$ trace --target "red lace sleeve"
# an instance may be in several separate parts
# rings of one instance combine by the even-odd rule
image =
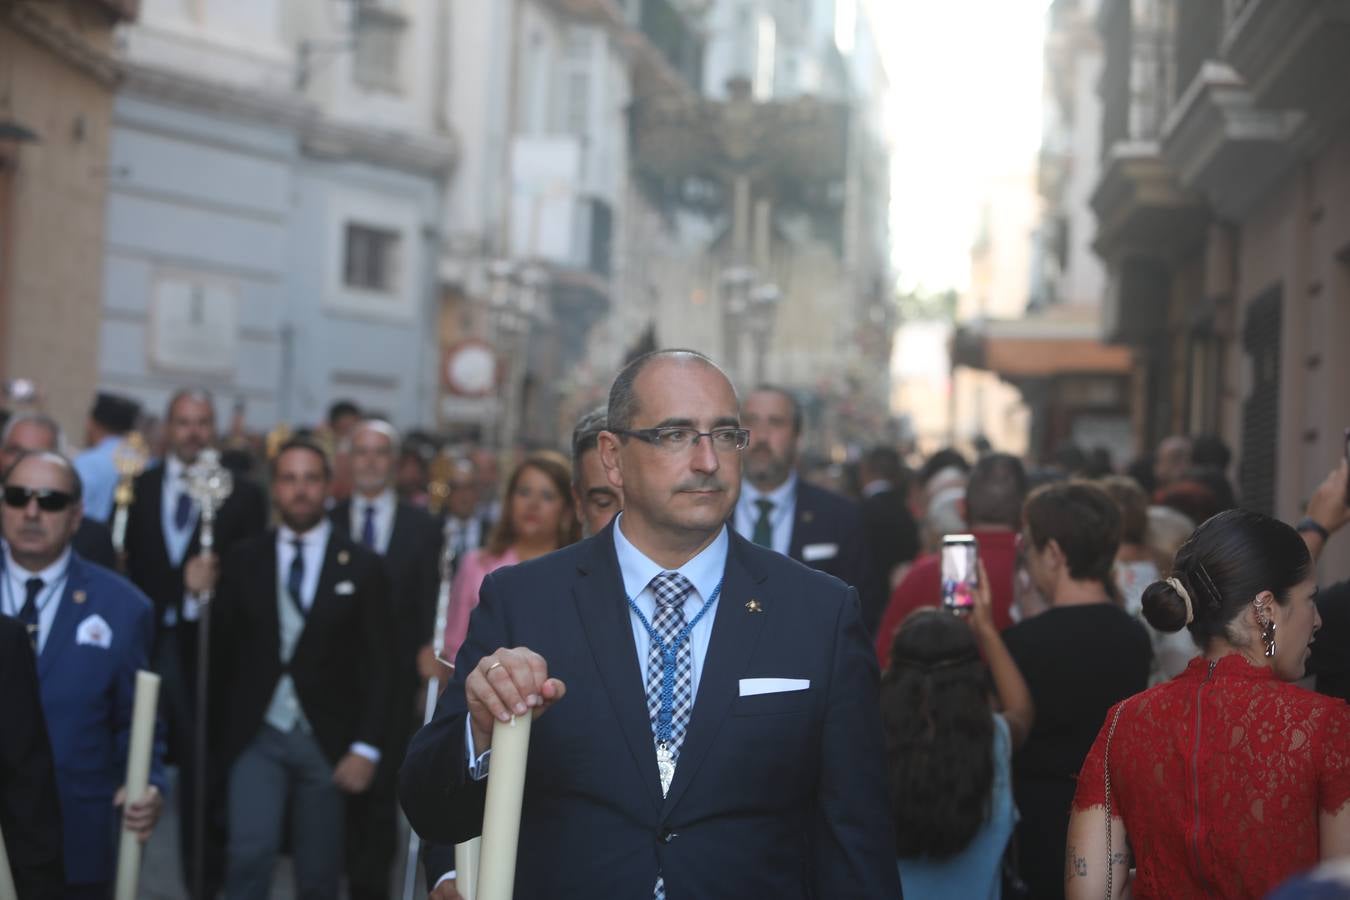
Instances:
[[[1321,810],[1327,813],[1336,813],[1350,800],[1350,707],[1343,702],[1338,702],[1325,707],[1316,760],[1318,775],[1318,797]]]
[[[1107,717],[1094,742],[1080,770],[1072,808],[1079,811],[1105,805],[1105,759],[1107,738],[1111,722],[1117,707],[1112,707],[1108,712]]]

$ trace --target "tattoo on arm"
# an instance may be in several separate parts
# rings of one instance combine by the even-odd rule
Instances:
[[[1067,858],[1066,875],[1066,880],[1070,880],[1075,877],[1086,877],[1087,873],[1087,867],[1086,858],[1076,854],[1076,848],[1072,845],[1068,845],[1066,854]]]
[[[1129,854],[1124,851],[1119,851],[1114,853],[1112,859],[1113,865],[1129,865]]]

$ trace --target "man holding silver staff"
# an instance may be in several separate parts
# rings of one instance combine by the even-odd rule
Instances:
[[[299,899],[330,900],[338,894],[342,871],[347,796],[369,791],[388,741],[393,704],[392,623],[387,611],[388,593],[380,557],[337,532],[324,512],[333,469],[319,445],[298,437],[282,444],[271,462],[272,495],[280,526],[237,546],[221,564],[221,577],[212,607],[212,745],[228,765],[228,844],[225,893],[229,900],[269,897],[284,824],[288,822]]]
[[[164,785],[162,736],[154,745],[148,795],[126,804],[122,785],[131,726],[136,672],[147,667],[153,623],[150,601],[130,583],[104,568],[87,564],[69,548],[82,513],[82,484],[69,460],[53,452],[25,452],[3,475],[3,505],[0,509],[0,530],[5,548],[0,557],[0,612],[20,620],[37,655],[42,704],[50,736],[62,813],[66,898],[107,898],[114,872],[114,807],[125,805],[123,826],[147,841],[160,815]]]
[[[347,800],[346,864],[351,900],[388,900],[390,875],[397,849],[396,775],[412,731],[421,718],[422,695],[417,668],[418,652],[431,633],[439,579],[440,530],[429,512],[398,500],[393,485],[401,441],[398,432],[386,421],[369,419],[356,424],[345,440],[353,481],[353,498],[338,503],[329,514],[335,533],[356,541],[382,558],[389,593],[382,600],[381,613],[390,623],[394,636],[389,662],[395,683],[387,750],[383,751],[372,788]]]
[[[480,833],[493,725],[530,712],[537,716],[530,741],[515,886],[519,898],[892,898],[901,897],[884,773],[875,658],[862,625],[856,592],[843,583],[733,534],[726,527],[740,486],[741,452],[749,443],[733,386],[710,359],[693,351],[659,351],[630,362],[613,384],[600,451],[611,484],[623,491],[624,512],[600,534],[556,553],[490,574],[434,721],[415,736],[401,775],[400,796],[412,825],[427,839],[452,844]]]
[[[195,884],[192,860],[195,843],[195,792],[192,788],[197,764],[193,730],[196,717],[199,599],[213,591],[219,576],[219,559],[243,540],[261,533],[266,526],[266,505],[261,489],[237,477],[229,497],[215,514],[213,551],[203,553],[201,511],[189,488],[189,470],[217,439],[216,409],[212,395],[200,389],[182,389],[172,395],[165,416],[166,455],[161,464],[149,468],[136,479],[125,539],[127,576],[149,596],[154,606],[157,629],[152,655],[153,670],[162,676],[162,706],[168,726],[170,760],[179,764],[179,849],[184,881],[190,888]],[[214,897],[223,879],[225,838],[223,771],[207,772],[207,785],[204,895]]]

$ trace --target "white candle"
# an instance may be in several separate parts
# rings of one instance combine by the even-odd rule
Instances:
[[[2,833],[0,833],[0,900],[18,900],[16,888],[10,867]]]
[[[526,773],[531,714],[527,713],[506,723],[494,722],[482,835],[482,847],[478,877],[476,900],[512,900],[520,822]]]
[[[478,837],[456,845],[455,850],[456,880],[456,889],[465,900],[476,900],[476,894],[482,839]]]
[[[161,677],[148,671],[138,671],[136,681],[132,728],[128,755],[125,800],[126,804],[143,799],[147,791],[154,736],[157,700]],[[141,866],[142,846],[136,834],[124,828],[121,832],[115,895],[116,900],[135,900]]]

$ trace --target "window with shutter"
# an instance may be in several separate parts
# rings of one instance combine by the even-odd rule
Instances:
[[[1275,477],[1277,464],[1278,404],[1280,385],[1280,353],[1282,322],[1282,298],[1278,287],[1261,297],[1249,307],[1243,340],[1251,374],[1251,389],[1243,404],[1242,441],[1242,460],[1240,470],[1242,505],[1267,514],[1273,514],[1275,503]]]

